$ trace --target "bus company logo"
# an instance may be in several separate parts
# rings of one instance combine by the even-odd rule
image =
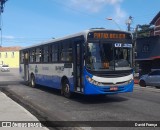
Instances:
[[[55,70],[60,71],[64,71],[64,66],[57,66],[56,65]]]

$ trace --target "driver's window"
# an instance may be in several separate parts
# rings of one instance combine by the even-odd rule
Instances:
[[[99,48],[99,44],[97,44],[89,43],[88,48],[89,46],[89,51],[91,55],[90,57],[90,61],[91,63],[98,62],[98,61],[101,62],[100,52]]]

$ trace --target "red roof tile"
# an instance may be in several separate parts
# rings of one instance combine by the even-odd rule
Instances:
[[[160,16],[160,10],[158,13],[153,19],[150,23],[151,25],[154,24],[155,24],[155,23]]]
[[[0,47],[0,52],[13,51],[18,51],[22,48],[18,46],[14,46],[12,47]]]

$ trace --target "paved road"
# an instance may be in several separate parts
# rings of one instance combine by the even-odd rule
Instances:
[[[92,97],[77,95],[72,99],[68,99],[61,96],[59,91],[52,89],[42,87],[34,88],[29,87],[22,84],[16,81],[17,84],[9,85],[1,85],[1,90],[7,94],[22,105],[38,116],[38,118],[49,121],[160,121],[160,89],[151,88],[147,87],[148,88],[142,88],[136,85],[133,93],[129,93],[114,95],[103,97],[98,97],[90,96]]]
[[[34,116],[24,108],[5,95],[5,94],[0,91],[0,129],[11,130],[19,130],[23,128],[21,127],[28,127],[24,129],[31,130],[49,130],[45,127],[41,127],[41,125],[40,123],[35,116]],[[0,86],[3,87],[10,85],[17,84],[19,84],[21,81],[20,77],[17,74],[17,69],[12,69],[11,72],[0,72]],[[36,123],[38,126],[38,128],[34,127],[34,123]],[[28,122],[29,121],[31,122]],[[13,128],[10,128],[11,127]]]

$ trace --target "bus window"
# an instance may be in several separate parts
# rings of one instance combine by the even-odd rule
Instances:
[[[41,61],[41,48],[36,48],[36,61],[37,63]]]
[[[72,44],[70,43],[65,43],[67,44],[62,44],[62,49],[61,47],[62,51],[61,49],[61,56],[60,54],[61,58],[60,56],[61,61],[70,62],[74,61],[73,60],[72,49]]]
[[[44,46],[43,51],[43,62],[49,62],[49,47],[48,46]]]
[[[53,46],[52,44],[52,62],[57,62],[58,60],[58,44],[54,44]]]
[[[30,50],[30,61],[32,64],[35,60],[35,49],[31,49],[33,50]]]
[[[72,62],[73,61],[72,48],[71,44],[70,43],[67,53],[67,61]]]

